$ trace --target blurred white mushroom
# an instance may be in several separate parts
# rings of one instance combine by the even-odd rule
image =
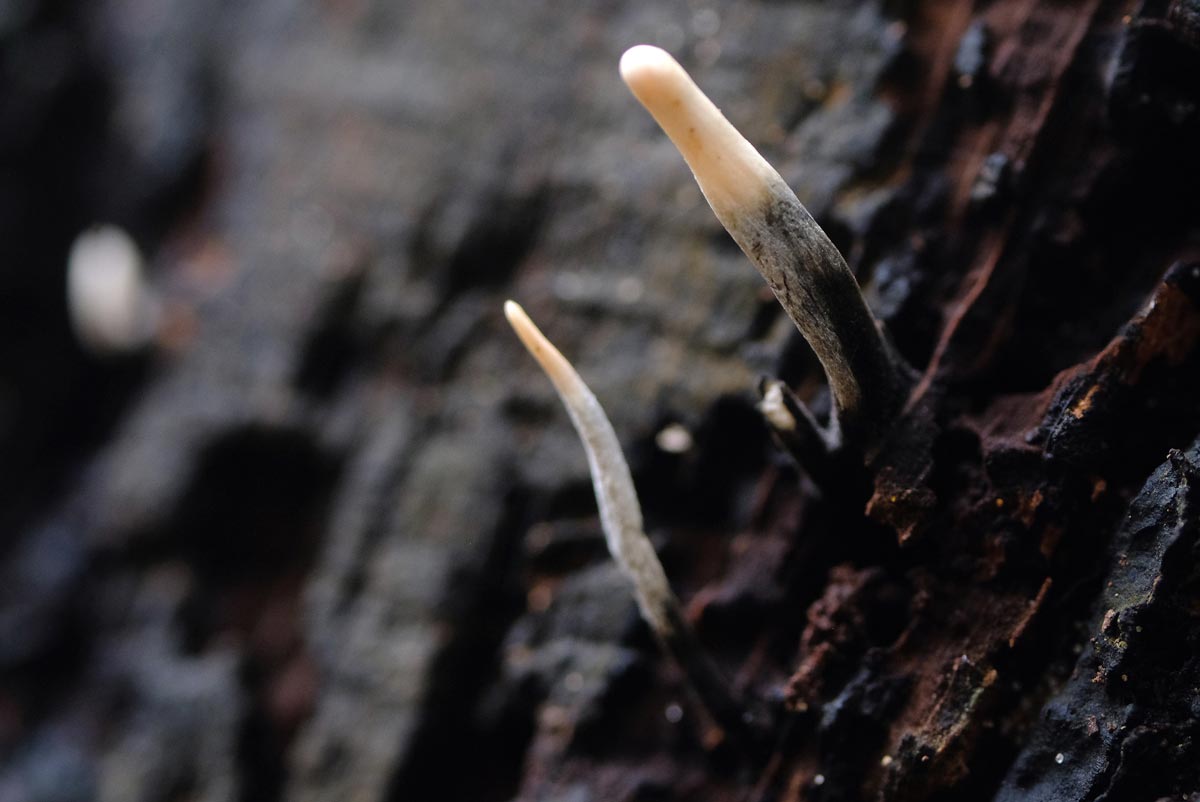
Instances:
[[[144,348],[152,338],[157,325],[159,304],[144,278],[142,254],[129,235],[118,227],[107,225],[90,228],[78,235],[70,250],[67,269],[67,303],[72,326],[81,345],[100,356],[125,354]]]
[[[690,450],[694,444],[693,436],[687,428],[678,423],[672,423],[661,429],[655,436],[655,442],[659,449],[669,454],[682,454]]]

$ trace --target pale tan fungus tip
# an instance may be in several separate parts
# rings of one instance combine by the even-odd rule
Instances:
[[[778,431],[789,432],[796,430],[796,420],[786,406],[780,383],[771,383],[758,406],[760,411],[772,426]]]
[[[522,307],[514,301],[506,300],[504,307],[505,316],[522,343],[539,364],[550,379],[560,394],[577,395],[582,381],[568,361],[532,321]]]
[[[772,186],[783,181],[778,174],[697,86],[675,59],[662,49],[648,45],[639,45],[627,50],[620,60],[620,74],[634,95],[652,115],[686,160],[705,196],[723,223],[728,216],[759,207]]]

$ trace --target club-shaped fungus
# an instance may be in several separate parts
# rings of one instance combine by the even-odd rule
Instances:
[[[620,60],[620,71],[625,82],[680,151],[719,220],[757,268],[824,366],[833,396],[835,417],[822,439],[835,448],[845,443],[869,450],[905,403],[912,373],[892,349],[865,303],[854,277],[841,254],[777,172],[729,122],[668,53],[654,46],[640,45],[629,49]]]
[[[728,683],[701,646],[667,580],[663,567],[644,529],[641,509],[628,466],[613,428],[596,398],[569,362],[541,332],[517,303],[507,300],[503,311],[514,331],[551,380],[583,444],[586,453],[607,546],[614,560],[631,582],[640,613],[667,652],[679,662],[695,694],[720,726],[731,734],[742,736],[758,724],[758,718],[734,696]]]

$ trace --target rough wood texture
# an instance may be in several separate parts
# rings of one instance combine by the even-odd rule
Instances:
[[[0,800],[876,800],[1176,800],[1200,793],[1200,348],[1200,9],[1194,0],[1047,2],[580,2],[250,2],[29,1],[0,12],[5,88],[0,94],[0,583]],[[759,376],[778,376],[820,415],[829,407],[819,367],[615,72],[620,52],[641,40],[665,45],[773,163],[841,249],[906,361],[923,372],[916,394],[869,466],[797,466],[772,440],[754,407]],[[703,644],[743,692],[781,708],[773,743],[763,753],[735,748],[686,696],[679,671],[657,651],[603,546],[582,453],[550,390],[502,323],[502,298],[517,297],[575,363],[608,411],[628,453],[650,533]],[[63,262],[74,233],[97,220],[122,224],[146,250],[167,317],[153,353],[105,363],[82,355],[65,325]]]

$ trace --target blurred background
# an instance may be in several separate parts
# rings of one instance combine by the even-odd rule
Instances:
[[[502,322],[501,301],[515,297],[579,367],[602,399],[646,480],[650,521],[686,521],[691,538],[709,537],[746,512],[749,478],[766,457],[765,436],[752,411],[753,384],[790,336],[758,278],[713,219],[681,160],[620,82],[615,65],[626,47],[646,41],[668,47],[822,216],[884,142],[893,118],[872,87],[895,52],[897,29],[876,4],[748,2],[277,0],[6,0],[0,4],[0,801],[292,799],[512,798],[539,732],[555,733],[554,710],[581,711],[652,652],[619,577],[604,562],[582,453],[549,387]],[[528,618],[569,594],[562,625]],[[848,231],[867,196],[838,207]]]

